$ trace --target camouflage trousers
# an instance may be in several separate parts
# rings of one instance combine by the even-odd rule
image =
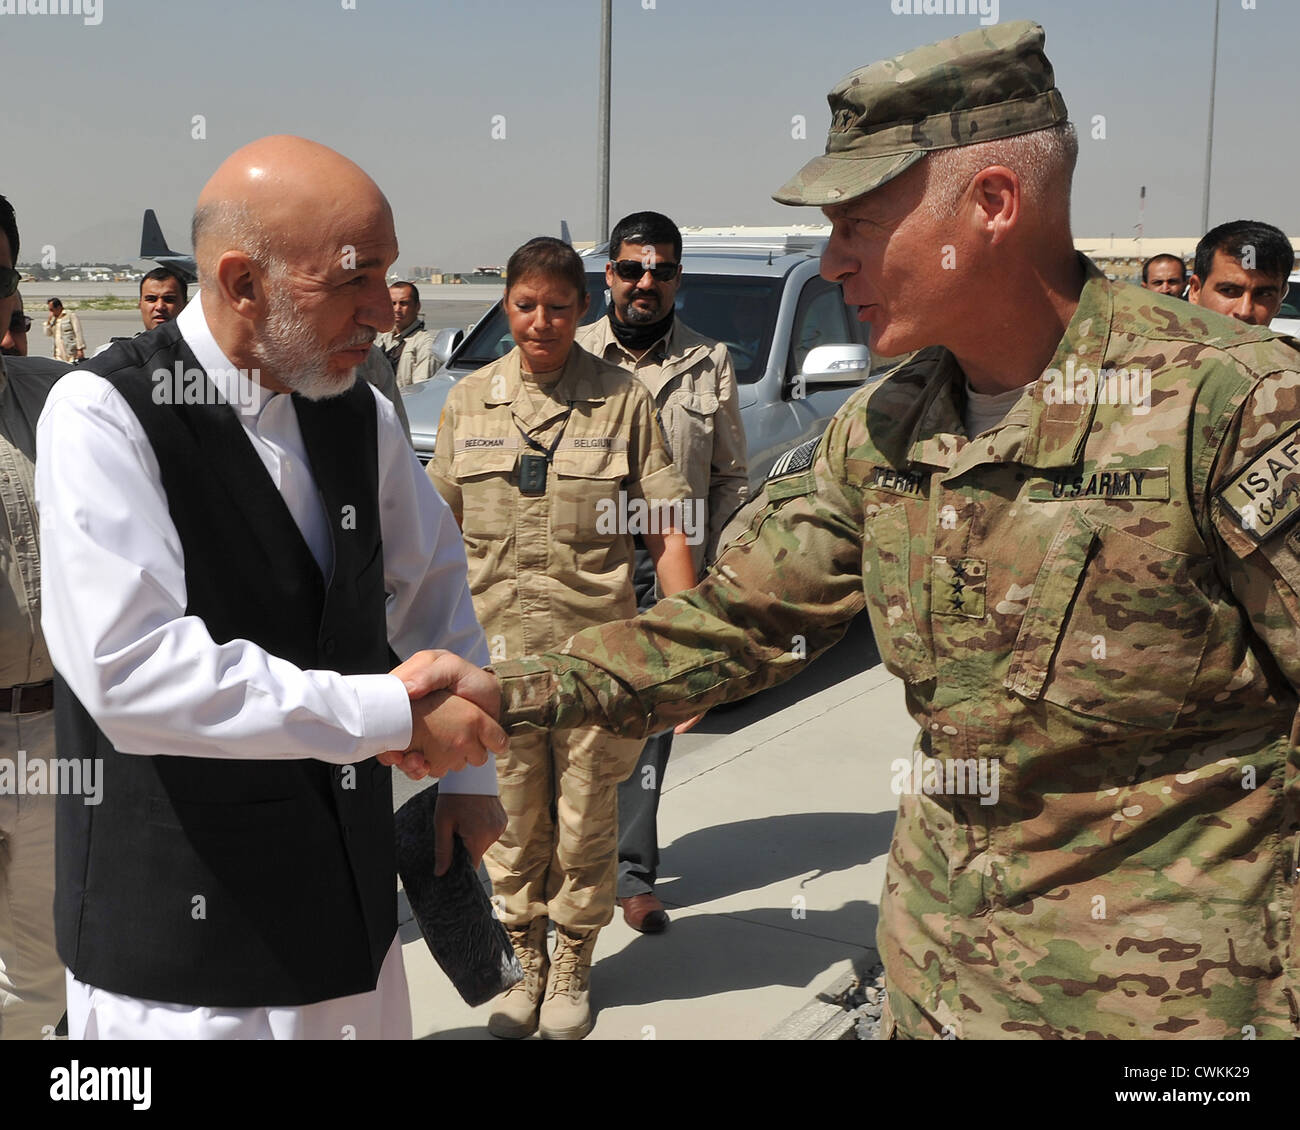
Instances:
[[[617,785],[633,771],[644,741],[616,738],[595,727],[512,736],[509,751],[496,757],[500,797],[508,819],[506,831],[484,856],[499,913],[507,926],[521,926],[537,917],[546,917],[567,928],[579,930],[601,928],[612,920],[615,898],[618,832]]]

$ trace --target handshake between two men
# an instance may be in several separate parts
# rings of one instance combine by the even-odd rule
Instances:
[[[390,672],[402,680],[411,699],[412,733],[409,748],[378,755],[381,764],[398,766],[410,779],[419,780],[430,775],[441,777],[471,765],[483,766],[491,756],[506,750],[509,739],[499,723],[501,688],[494,674],[478,667],[450,651],[432,650],[418,652]],[[436,857],[435,874],[442,875],[450,864],[454,832],[462,836],[475,867],[488,847],[506,830],[506,815],[496,796],[441,792],[435,814]],[[679,734],[690,730],[704,716],[699,714],[673,728]]]
[[[481,766],[508,746],[508,738],[497,720],[500,709],[500,687],[494,675],[448,651],[434,650],[418,652],[390,672],[402,680],[411,699],[412,735],[407,750],[386,752],[377,757],[383,765],[396,765],[410,778],[417,781],[431,774],[440,777],[472,765]],[[435,874],[444,875],[451,862],[454,833],[460,835],[476,868],[487,848],[506,830],[506,813],[495,795],[440,793],[435,812]]]

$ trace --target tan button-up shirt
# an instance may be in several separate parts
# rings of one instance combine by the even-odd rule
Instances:
[[[0,357],[0,501],[4,507],[5,525],[0,532],[0,559],[3,565],[3,583],[0,587],[0,689],[52,679],[53,670],[40,625],[40,564],[34,482],[36,452],[35,427],[49,389],[68,367],[47,359]]]
[[[45,334],[54,338],[54,356],[56,360],[67,362],[75,362],[77,350],[85,351],[85,343],[79,320],[74,312],[64,309],[58,318],[51,323],[48,319],[45,325]]]
[[[667,435],[671,457],[690,488],[690,495],[702,505],[701,526],[708,534],[702,543],[691,546],[697,577],[716,554],[719,536],[729,517],[746,501],[748,494],[747,446],[741,418],[737,382],[726,346],[699,335],[675,318],[667,336],[652,346],[639,360],[615,339],[607,316],[578,332],[577,341],[583,348],[637,377],[652,393]]]
[[[640,383],[575,346],[559,379],[547,389],[524,389],[518,349],[461,380],[447,397],[428,473],[462,526],[474,605],[494,662],[555,647],[581,628],[635,615],[636,605],[631,579],[634,553],[632,519],[649,515],[641,500],[681,501],[689,492],[665,448],[649,394]],[[536,451],[522,438],[521,429],[548,450],[558,437],[543,495],[529,496],[519,490],[519,456]]]
[[[396,366],[396,387],[401,388],[428,380],[434,369],[432,351],[433,339],[422,318],[417,318],[405,330],[384,332],[376,337],[375,344],[386,353],[396,344],[404,339],[405,343]]]

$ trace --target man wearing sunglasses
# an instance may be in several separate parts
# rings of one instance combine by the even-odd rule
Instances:
[[[691,544],[697,580],[714,557],[722,526],[748,494],[747,453],[735,376],[726,346],[699,335],[675,318],[675,299],[681,280],[682,237],[672,219],[655,212],[637,212],[622,219],[611,231],[606,279],[610,292],[609,315],[578,332],[577,344],[642,380],[655,398],[672,457],[691,488],[692,519],[701,536]],[[619,788],[619,856],[618,897],[626,923],[642,933],[661,933],[668,927],[668,915],[654,892],[658,861],[657,808],[674,731],[668,730],[649,738],[635,770]],[[640,609],[653,605],[658,597],[652,560],[638,537],[635,583]]]
[[[64,971],[56,951],[53,915],[55,808],[54,787],[40,788],[39,780],[52,781],[55,746],[51,661],[40,626],[40,568],[34,488],[35,428],[48,390],[69,366],[51,359],[24,357],[26,345],[12,341],[14,326],[25,339],[17,272],[13,267],[20,245],[13,207],[0,195],[0,325],[11,329],[0,362],[0,501],[6,521],[0,528],[0,557],[6,563],[0,575],[0,1039],[38,1039],[52,1034],[65,1008]]]
[[[24,313],[21,295],[16,292],[14,296],[14,307],[4,334],[0,341],[0,356],[26,356],[28,351],[27,335],[31,327],[31,319]]]

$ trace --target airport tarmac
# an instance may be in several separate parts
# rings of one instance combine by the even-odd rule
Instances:
[[[138,296],[138,283],[95,284],[27,283],[21,287],[26,314],[32,318],[33,324],[28,339],[29,355],[53,357],[53,340],[44,335],[42,329],[47,312],[45,304],[49,297],[57,296],[70,308],[77,302],[107,295],[127,299]],[[501,294],[500,288],[476,285],[421,288],[421,296],[426,328],[435,333],[445,327],[469,328]],[[76,310],[90,354],[115,336],[132,336],[142,330],[142,322],[136,309],[113,310]]]

